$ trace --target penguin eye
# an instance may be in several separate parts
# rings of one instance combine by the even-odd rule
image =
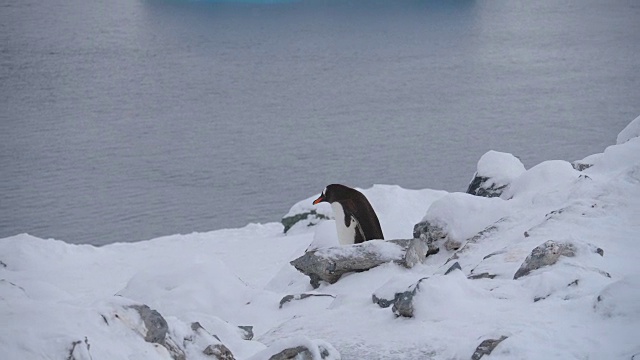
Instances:
[[[325,188],[322,192],[322,196],[325,197],[326,195],[327,188]]]

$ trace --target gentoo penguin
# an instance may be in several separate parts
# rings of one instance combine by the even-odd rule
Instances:
[[[343,245],[355,244],[374,239],[384,239],[380,224],[377,215],[369,202],[363,194],[356,190],[340,184],[331,184],[326,187],[318,198],[313,203],[314,205],[322,202],[326,202],[330,203],[334,214],[339,241]]]

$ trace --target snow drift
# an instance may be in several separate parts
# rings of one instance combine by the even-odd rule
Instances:
[[[637,118],[619,135],[615,145],[573,164],[559,160],[545,162],[524,171],[512,157],[494,153],[481,158],[478,173],[501,187],[500,194],[491,198],[429,190],[407,190],[394,186],[377,185],[363,191],[376,210],[387,238],[411,238],[414,224],[422,221],[438,225],[439,236],[432,239],[441,251],[410,269],[389,262],[363,272],[345,274],[334,284],[323,283],[313,290],[307,278],[288,263],[302,255],[313,242],[318,247],[332,245],[331,211],[311,206],[312,196],[291,207],[288,232],[281,223],[254,224],[238,229],[170,236],[143,242],[102,246],[72,245],[57,240],[36,238],[26,234],[0,239],[0,348],[1,359],[284,359],[294,357],[308,359],[545,359],[629,359],[640,357],[640,282],[640,143]],[[511,163],[506,174],[490,159]],[[442,246],[442,238],[455,239],[455,247]],[[400,311],[401,306],[409,307],[411,312]]]

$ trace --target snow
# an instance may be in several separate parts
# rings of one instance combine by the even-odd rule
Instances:
[[[487,359],[629,359],[640,354],[640,260],[640,138],[634,136],[638,118],[617,137],[619,142],[588,158],[593,166],[579,173],[568,162],[556,160],[544,162],[514,176],[501,198],[488,198],[431,190],[409,190],[385,184],[362,190],[378,214],[386,239],[411,237],[413,225],[423,218],[441,223],[448,235],[463,243],[457,252],[444,249],[410,270],[391,262],[365,272],[346,274],[337,283],[312,289],[308,278],[288,264],[312,245],[319,248],[338,244],[333,220],[320,220],[316,226],[302,226],[284,235],[281,223],[251,224],[243,228],[170,236],[137,243],[119,243],[100,247],[78,245],[21,234],[0,240],[0,356],[3,360],[36,359],[171,359],[168,348],[144,341],[147,326],[132,305],[146,305],[162,314],[168,326],[167,342],[179,345],[187,359],[211,359],[202,352],[207,345],[225,344],[238,360],[261,360],[290,347],[305,346],[315,359],[335,359],[469,359],[481,341],[506,336]],[[557,262],[515,280],[513,276],[532,249],[549,240],[574,245],[576,256],[561,256]],[[372,303],[372,294],[387,298],[414,287],[421,280],[414,298],[415,317],[398,319],[391,310]],[[303,293],[328,294],[333,296],[298,298],[280,307],[282,297]],[[293,206],[290,215],[313,209],[313,196]],[[247,341],[238,326],[252,325],[255,337]],[[443,275],[455,260],[463,269]],[[466,276],[485,273],[494,277],[472,280]],[[392,258],[398,248],[379,245]],[[197,321],[205,330],[192,330]]]
[[[630,140],[630,139],[640,137],[640,116],[638,116],[619,133],[617,137],[616,144],[619,145]]]
[[[522,174],[526,169],[520,160],[512,154],[491,150],[483,155],[478,162],[477,169],[477,176],[486,177],[490,179],[493,183],[486,184],[486,186],[490,186],[493,184],[507,184],[511,182],[511,180]]]

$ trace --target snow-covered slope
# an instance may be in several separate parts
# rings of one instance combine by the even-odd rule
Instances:
[[[580,172],[564,161],[547,161],[514,176],[500,198],[485,198],[427,190],[410,190],[380,185],[363,190],[378,213],[386,238],[411,237],[413,224],[423,219],[439,224],[449,236],[462,244],[458,250],[442,250],[411,270],[389,263],[365,272],[348,274],[336,283],[313,290],[307,278],[288,263],[304,253],[311,243],[321,244],[336,231],[329,219],[314,227],[299,226],[284,235],[281,223],[252,224],[242,228],[164,237],[149,241],[96,247],[35,238],[24,234],[0,240],[0,358],[8,360],[31,359],[223,359],[225,347],[238,359],[265,359],[285,348],[307,345],[315,358],[370,359],[469,359],[483,340],[505,338],[486,359],[640,359],[640,158],[639,117],[618,137],[618,143],[580,162],[591,166]],[[527,273],[518,270],[534,248],[550,241],[571,247],[573,256],[559,256],[556,263]],[[372,293],[393,296],[422,280],[413,300],[414,318],[396,317],[390,308],[383,308],[372,302]],[[292,207],[290,215],[307,210],[312,197]],[[300,297],[280,303],[285,296],[304,293],[331,295]],[[457,261],[462,270],[443,275]],[[253,326],[253,340],[244,329],[237,326]]]

